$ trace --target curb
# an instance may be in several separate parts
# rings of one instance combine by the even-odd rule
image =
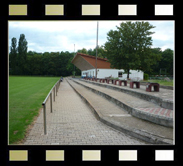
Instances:
[[[172,145],[173,143],[173,141],[172,140],[163,138],[156,135],[151,134],[143,131],[141,130],[130,129],[129,127],[122,125],[118,125],[114,120],[113,122],[106,117],[105,117],[93,107],[93,106],[86,98],[82,96],[82,94],[73,87],[67,80],[67,81],[69,84],[74,90],[83,100],[91,109],[94,114],[98,120],[99,120],[105,124],[117,130],[134,137],[149,143],[156,144],[163,144]]]
[[[123,92],[129,94],[133,96],[135,96],[139,98],[153,103],[159,105],[159,106],[164,108],[173,110],[173,101],[165,100],[167,99],[162,99],[162,98],[150,95],[148,95],[144,93],[139,92],[128,89],[120,88],[116,86],[117,87],[113,86],[112,87],[109,83],[108,85],[96,83],[97,82],[92,82],[81,79],[79,80],[82,81],[87,82],[89,83],[100,86],[111,89]]]
[[[146,112],[144,112],[136,108],[134,108],[108,95],[100,91],[96,90],[92,88],[82,84],[74,80],[72,80],[76,83],[81,85],[90,90],[96,94],[97,94],[111,101],[115,104],[126,110],[128,113],[138,118],[145,120],[161,125],[168,127],[173,127],[173,118],[164,117],[152,114],[150,114]]]

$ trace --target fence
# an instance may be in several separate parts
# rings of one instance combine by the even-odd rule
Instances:
[[[49,97],[50,97],[50,108],[52,114],[52,91],[54,94],[54,102],[55,100],[55,90],[56,92],[56,97],[57,95],[58,89],[60,85],[60,80],[58,80],[55,84],[50,91],[42,104],[43,108],[43,117],[44,131],[45,136],[47,133],[46,118],[46,103]]]
[[[149,80],[162,80],[167,77],[171,80],[173,80],[173,75],[150,75],[149,78]]]

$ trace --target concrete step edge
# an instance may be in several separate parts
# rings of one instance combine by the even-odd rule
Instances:
[[[112,86],[109,84],[105,85],[107,84],[104,84],[96,82],[93,81],[93,82],[87,80],[81,79],[79,80],[82,81],[92,84],[100,86],[111,89],[123,92],[128,94],[131,95],[135,96],[147,101],[151,102],[160,106],[167,109],[173,109],[173,101],[163,99],[159,97],[150,95],[149,93],[149,95],[144,93],[139,92],[128,89],[124,89],[121,85],[121,88],[120,88],[117,86]]]
[[[149,143],[156,144],[173,144],[173,140],[169,139],[167,139],[157,136],[155,136],[149,133],[145,132],[141,130],[137,130],[131,129],[129,127],[122,125],[115,124],[115,122],[111,122],[108,118],[104,117],[101,113],[97,111],[94,107],[89,101],[87,98],[83,97],[83,96],[67,79],[67,81],[69,84],[74,90],[83,100],[89,106],[96,117],[99,120],[105,124],[113,128],[126,134],[134,137]]]
[[[173,118],[169,118],[162,116],[152,114],[144,112],[141,111],[136,108],[134,108],[125,103],[120,101],[115,98],[114,99],[111,95],[110,97],[109,95],[97,90],[82,84],[83,83],[76,82],[78,81],[72,80],[75,82],[83,86],[88,89],[92,90],[92,92],[105,98],[108,100],[112,101],[115,104],[126,110],[128,113],[138,118],[145,120],[161,125],[168,127],[173,127]]]

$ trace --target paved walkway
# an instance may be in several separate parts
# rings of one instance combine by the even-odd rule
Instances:
[[[108,126],[97,120],[91,110],[76,93],[67,82],[65,79],[61,84],[54,102],[53,103],[53,113],[50,113],[50,104],[49,106],[50,101],[48,100],[46,105],[47,117],[47,135],[44,135],[43,122],[43,111],[41,110],[40,114],[35,123],[33,127],[25,140],[24,145],[141,145],[148,144],[116,130]]]

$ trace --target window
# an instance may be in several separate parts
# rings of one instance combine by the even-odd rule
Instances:
[[[122,77],[122,72],[118,72],[118,77]]]

